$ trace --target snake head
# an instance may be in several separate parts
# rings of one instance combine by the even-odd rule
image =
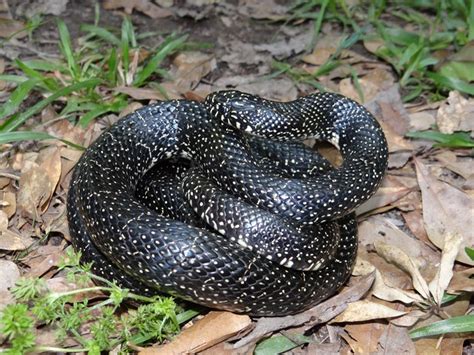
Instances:
[[[256,96],[234,90],[226,90],[212,93],[206,97],[205,104],[208,110],[214,118],[232,126],[237,129],[245,131],[250,133],[254,131],[254,118],[256,113],[258,113],[262,103],[262,99]]]

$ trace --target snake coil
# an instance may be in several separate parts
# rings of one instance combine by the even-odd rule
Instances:
[[[166,101],[144,107],[127,116],[108,129],[86,150],[74,170],[68,197],[68,218],[73,244],[82,254],[82,262],[93,262],[93,272],[142,294],[167,293],[210,307],[261,316],[293,314],[309,308],[337,291],[350,275],[357,249],[357,228],[353,211],[376,191],[383,177],[387,164],[387,144],[381,128],[371,114],[360,105],[337,94],[317,93],[286,103],[279,103],[236,91],[221,91],[209,95],[203,103],[184,100]],[[332,167],[321,155],[300,143],[306,137],[327,141],[338,147],[343,158],[342,166]]]

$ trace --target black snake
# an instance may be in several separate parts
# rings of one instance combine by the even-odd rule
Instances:
[[[331,93],[316,93],[284,104],[235,91],[221,91],[209,95],[203,103],[185,100],[166,101],[144,107],[123,118],[100,136],[84,153],[73,172],[68,198],[68,219],[74,246],[81,251],[83,262],[93,262],[93,271],[137,292],[148,294],[164,292],[210,307],[261,316],[285,315],[303,311],[334,293],[349,277],[357,249],[357,228],[353,211],[373,194],[382,180],[387,164],[387,144],[380,126],[368,111],[350,99]],[[305,137],[327,141],[338,147],[344,160],[341,166],[333,167],[319,154],[300,143]]]

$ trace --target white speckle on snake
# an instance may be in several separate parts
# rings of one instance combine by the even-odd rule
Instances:
[[[317,93],[286,103],[278,103],[236,91],[222,91],[208,95],[204,103],[184,100],[167,101],[144,107],[122,119],[101,135],[84,153],[74,170],[68,197],[68,218],[73,244],[82,254],[82,262],[93,262],[93,272],[142,294],[168,293],[209,307],[260,316],[272,316],[292,314],[305,310],[336,292],[350,275],[357,251],[357,228],[353,211],[376,191],[383,177],[387,164],[387,144],[381,128],[371,114],[360,105],[337,94]],[[343,159],[342,166],[334,168],[324,158],[301,143],[306,137],[330,142],[339,148]]]

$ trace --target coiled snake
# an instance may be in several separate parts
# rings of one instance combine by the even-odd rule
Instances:
[[[203,103],[184,100],[166,101],[144,107],[123,118],[100,136],[84,153],[74,170],[68,197],[68,219],[74,247],[82,252],[82,261],[92,262],[94,272],[142,294],[167,293],[210,307],[261,316],[285,315],[303,311],[334,293],[349,277],[357,249],[357,228],[353,211],[373,194],[382,180],[387,164],[387,145],[382,130],[371,114],[360,105],[335,93],[316,93],[284,104],[235,91],[221,91],[209,95]],[[335,169],[319,154],[299,142],[307,137],[330,142],[340,149],[343,164]]]

